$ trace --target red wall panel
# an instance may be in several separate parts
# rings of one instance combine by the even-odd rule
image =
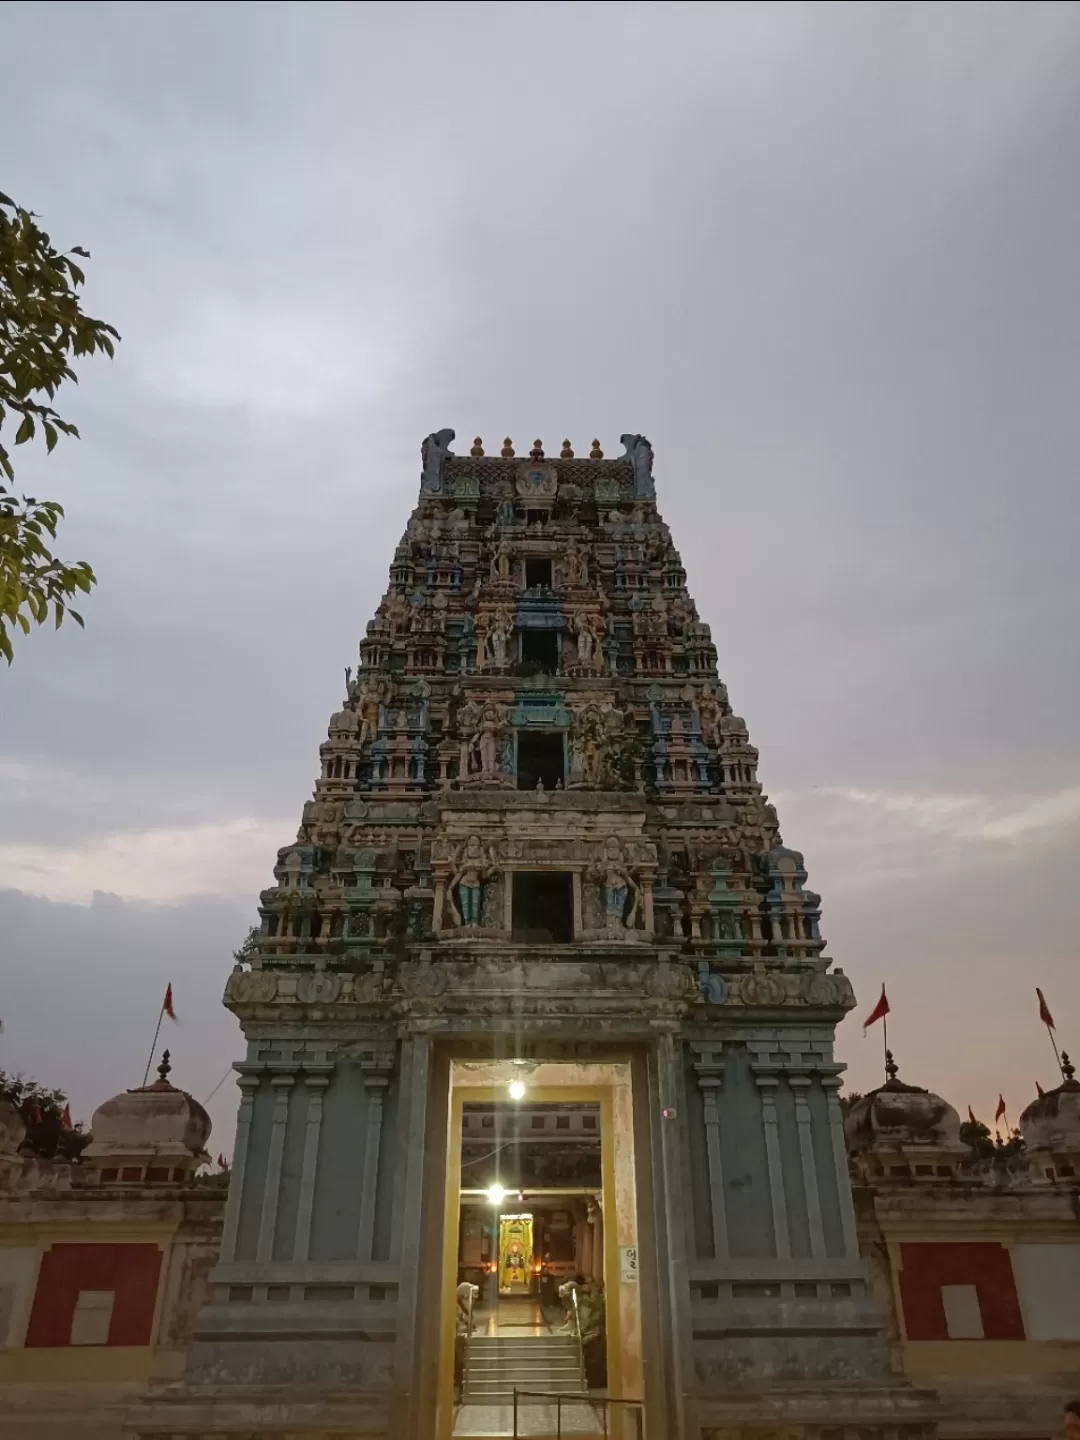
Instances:
[[[899,1282],[907,1338],[911,1340],[945,1340],[949,1339],[941,1291],[943,1285],[968,1285],[976,1287],[985,1337],[989,1340],[1024,1340],[1025,1333],[1009,1255],[1005,1247],[996,1243],[961,1243],[904,1243],[900,1245],[901,1263]]]
[[[116,1292],[107,1344],[111,1346],[140,1346],[149,1344],[162,1259],[161,1251],[155,1244],[56,1244],[43,1255],[25,1345],[29,1347],[67,1347],[78,1293],[87,1290]]]

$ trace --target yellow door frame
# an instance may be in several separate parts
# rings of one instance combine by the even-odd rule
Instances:
[[[505,1087],[454,1085],[451,1069],[450,1130],[448,1141],[446,1200],[444,1215],[437,1434],[439,1440],[451,1440],[454,1414],[453,1389],[456,1328],[456,1289],[463,1111],[465,1103],[517,1103],[507,1100]],[[621,1363],[620,1262],[615,1207],[615,1178],[612,1085],[579,1086],[528,1088],[528,1103],[597,1103],[601,1113],[601,1167],[604,1231],[604,1282],[609,1396],[619,1398],[622,1387]],[[612,1414],[612,1437],[621,1432],[614,1427],[619,1407]],[[635,1167],[639,1161],[635,1151]]]

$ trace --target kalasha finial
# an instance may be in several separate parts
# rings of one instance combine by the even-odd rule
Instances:
[[[483,446],[481,437],[477,436],[474,440],[469,454],[474,457],[482,457],[484,454]]]
[[[1070,1082],[1074,1080],[1075,1076],[1075,1068],[1071,1062],[1067,1052],[1062,1051],[1061,1060],[1061,1072],[1066,1082]]]
[[[533,448],[530,453],[530,458],[536,461],[544,459],[543,441],[539,439],[535,439]]]
[[[604,458],[602,448],[601,450],[599,440],[594,438],[590,452],[589,458],[593,460],[600,460]]]
[[[886,1060],[885,1069],[888,1081],[895,1081],[898,1075],[898,1066],[895,1061],[891,1050],[886,1050],[885,1055]]]
[[[574,452],[571,446],[571,441],[567,438],[563,442],[562,448],[560,454],[560,459],[570,459],[574,458]]]
[[[514,458],[515,454],[512,441],[510,437],[505,437],[501,452],[502,458]]]
[[[170,1057],[170,1052],[167,1048],[163,1053],[162,1060],[158,1067],[158,1075],[161,1082],[168,1083],[168,1076],[171,1070]]]

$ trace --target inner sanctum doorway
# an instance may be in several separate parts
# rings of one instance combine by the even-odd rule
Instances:
[[[604,1435],[629,1440],[644,1436],[643,1287],[640,1282],[638,1186],[630,1063],[451,1062],[439,1362],[438,1440],[518,1435],[531,1437]]]

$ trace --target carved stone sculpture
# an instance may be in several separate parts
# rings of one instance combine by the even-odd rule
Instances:
[[[447,428],[430,434],[422,444],[422,466],[421,491],[428,493],[442,493],[445,461],[451,454],[448,446],[455,438],[455,430]]]

